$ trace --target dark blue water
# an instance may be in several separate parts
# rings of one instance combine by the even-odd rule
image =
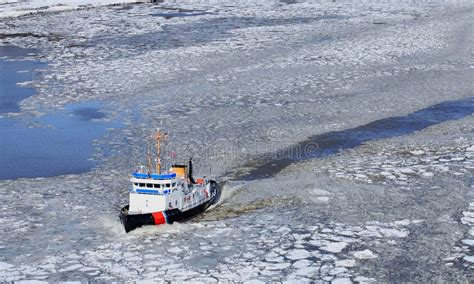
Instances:
[[[100,121],[105,115],[100,109],[101,105],[97,102],[86,102],[81,104],[69,105],[63,110],[48,114],[42,117],[22,116],[0,118],[0,179],[13,179],[25,177],[46,177],[67,174],[86,172],[96,165],[95,161],[90,160],[93,150],[92,141],[101,137],[109,127],[121,127],[117,122],[108,122]],[[0,46],[0,113],[9,113],[20,112],[19,101],[36,94],[34,88],[19,87],[18,83],[34,80],[40,69],[46,67],[46,64],[32,59],[39,51],[32,49],[25,49],[14,46]],[[27,126],[34,124],[34,128]]]
[[[87,102],[67,106],[65,110],[52,113],[34,120],[41,128],[28,128],[25,122],[18,119],[8,118],[0,119],[0,179],[14,179],[24,177],[46,177],[84,172],[88,171],[96,165],[96,161],[90,160],[93,149],[92,141],[101,137],[109,127],[116,128],[121,126],[116,122],[105,122],[97,119],[104,117],[104,113],[100,112],[100,104],[96,102]]]
[[[24,99],[35,94],[35,90],[33,88],[25,87],[19,87],[17,83],[34,80],[38,74],[38,70],[45,67],[47,63],[40,62],[31,58],[31,54],[37,53],[37,50],[20,48],[15,46],[0,46],[0,113],[16,112],[20,111],[18,103]]]
[[[412,113],[405,116],[391,117],[375,121],[365,125],[350,129],[339,131],[335,131],[313,136],[308,139],[293,146],[251,162],[248,166],[253,168],[251,171],[237,178],[241,180],[252,180],[270,177],[276,174],[286,167],[295,162],[310,159],[327,157],[338,153],[343,150],[357,147],[366,142],[382,139],[390,138],[413,133],[424,129],[430,126],[451,120],[456,120],[461,119],[474,113],[474,97],[470,97],[463,99],[443,102],[421,110]]]

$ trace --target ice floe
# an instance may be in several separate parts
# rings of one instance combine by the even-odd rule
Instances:
[[[42,179],[0,180],[0,229],[5,233],[0,242],[0,281],[43,280],[50,282],[69,280],[100,282],[128,282],[141,281],[264,282],[277,281],[300,282],[371,282],[373,272],[364,263],[390,257],[386,250],[396,250],[419,227],[434,225],[428,216],[387,214],[406,200],[401,196],[386,203],[385,214],[380,214],[368,197],[360,208],[354,208],[357,195],[350,190],[366,190],[359,184],[384,185],[388,191],[401,185],[412,191],[419,187],[437,189],[430,182],[440,177],[467,178],[472,170],[473,146],[468,139],[446,147],[417,146],[402,148],[396,146],[353,150],[331,160],[323,160],[311,173],[309,187],[304,187],[303,173],[294,170],[290,178],[271,178],[257,185],[228,183],[222,203],[196,223],[143,228],[126,235],[116,217],[119,209],[126,201],[128,176],[143,152],[143,137],[162,122],[176,141],[186,141],[187,145],[174,145],[180,158],[204,153],[198,170],[219,178],[254,157],[298,142],[311,135],[360,125],[370,121],[415,110],[463,94],[445,81],[463,81],[426,76],[446,72],[463,72],[473,60],[459,52],[461,58],[438,56],[456,40],[450,37],[459,32],[471,15],[450,5],[368,3],[364,2],[299,1],[291,5],[269,1],[247,1],[230,5],[208,2],[185,1],[160,5],[130,5],[53,13],[0,20],[2,43],[42,49],[33,57],[50,62],[46,71],[26,85],[37,88],[39,94],[21,102],[20,119],[35,121],[37,115],[60,108],[69,103],[96,99],[110,104],[103,109],[109,119],[123,119],[124,129],[113,129],[95,142],[94,158],[101,162],[93,172]],[[468,266],[472,261],[470,250],[472,237],[467,234],[457,242],[459,252],[453,260]],[[153,14],[184,9],[206,11],[196,16],[164,18]],[[458,217],[468,232],[472,231],[474,207]],[[434,83],[433,90],[445,88],[446,92],[422,92],[416,87]],[[320,187],[321,175],[335,179],[336,186]],[[401,87],[395,84],[408,85],[410,90],[390,91]],[[71,8],[62,5],[48,10]],[[418,206],[431,201],[422,199]],[[421,76],[420,81],[406,81]],[[279,126],[276,132],[268,129]]]

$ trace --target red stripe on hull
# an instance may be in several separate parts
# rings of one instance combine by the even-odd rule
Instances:
[[[157,225],[166,224],[166,220],[164,215],[163,212],[154,212],[156,213],[152,213],[152,215],[156,226]]]

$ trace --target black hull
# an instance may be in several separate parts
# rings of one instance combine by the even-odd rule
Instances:
[[[124,228],[127,233],[137,228],[147,225],[174,224],[172,223],[177,222],[184,222],[189,220],[201,214],[205,211],[212,205],[218,202],[221,194],[221,191],[218,185],[215,181],[211,181],[211,194],[215,191],[215,196],[208,201],[200,205],[188,210],[183,212],[178,209],[174,209],[161,212],[129,215],[128,213],[129,205],[122,208],[119,216]]]

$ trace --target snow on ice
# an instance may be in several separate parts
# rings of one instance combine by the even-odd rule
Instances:
[[[473,145],[472,116],[430,127],[409,135],[370,142],[322,159],[312,159],[291,165],[273,176],[252,181],[237,180],[243,165],[266,154],[278,156],[278,150],[317,134],[352,128],[380,119],[404,115],[440,102],[472,97],[472,59],[471,48],[472,4],[465,1],[413,1],[406,3],[372,3],[368,1],[294,1],[247,1],[241,2],[177,1],[153,4],[90,7],[118,2],[80,0],[63,2],[51,0],[4,3],[0,9],[0,44],[39,49],[32,57],[48,64],[45,71],[26,84],[38,93],[20,102],[21,111],[0,118],[18,119],[37,126],[39,117],[75,102],[103,101],[104,120],[121,121],[124,127],[111,129],[94,143],[93,158],[99,165],[87,173],[0,181],[0,231],[0,281],[42,280],[47,281],[139,281],[264,282],[277,281],[300,282],[321,281],[338,283],[394,281],[388,275],[415,282],[444,281],[464,281],[473,264],[474,203],[468,204],[472,197]],[[151,130],[161,125],[170,131],[170,146],[181,160],[195,157],[198,173],[227,181],[221,203],[192,223],[142,228],[125,235],[117,217],[119,208],[126,203],[129,174],[143,158],[146,137]]]

